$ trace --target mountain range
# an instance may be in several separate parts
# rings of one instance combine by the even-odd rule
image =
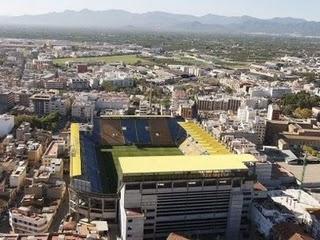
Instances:
[[[283,18],[261,19],[248,16],[230,17],[215,15],[211,14],[200,16],[187,15],[162,12],[132,13],[121,10],[114,10],[96,11],[85,9],[80,11],[75,11],[67,10],[63,12],[56,12],[38,15],[6,16],[0,16],[0,25],[44,26],[49,27],[93,28],[102,29],[127,30],[167,31],[190,32],[225,33],[267,34],[288,35],[311,36],[320,36],[320,22],[308,21],[303,19],[291,18]]]

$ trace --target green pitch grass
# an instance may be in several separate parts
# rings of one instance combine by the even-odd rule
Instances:
[[[141,148],[134,146],[115,146],[108,148],[103,148],[98,152],[99,158],[99,163],[101,175],[103,177],[102,181],[103,187],[105,193],[116,193],[117,187],[118,178],[115,164],[117,164],[118,157],[128,157],[151,156],[170,156],[183,155],[179,149],[175,147],[151,147]]]
[[[118,159],[120,157],[130,157],[149,156],[169,156],[182,155],[181,151],[178,148],[174,147],[151,147],[141,148],[134,146],[117,146],[110,149],[103,149],[100,151],[105,152],[112,152],[112,153],[114,159]]]

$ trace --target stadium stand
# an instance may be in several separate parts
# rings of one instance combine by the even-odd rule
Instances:
[[[174,142],[177,146],[181,144],[187,138],[187,134],[185,130],[177,123],[176,119],[172,118],[169,118],[168,121],[168,125]]]
[[[83,168],[84,173],[85,171],[85,176],[87,179],[91,184],[91,191],[94,192],[101,192],[102,190],[101,178],[99,168],[98,161],[96,153],[95,144],[91,137],[84,135],[82,135],[82,147],[82,153],[84,157]]]
[[[137,136],[137,132],[135,119],[123,119],[125,120],[121,120],[121,124],[123,135],[125,139],[125,143],[128,145],[130,145],[138,143]]]
[[[196,142],[196,143],[201,145],[202,147],[206,149],[207,153],[211,155],[216,154],[230,154],[230,151],[222,144],[213,137],[210,134],[195,123],[191,122],[183,122],[185,123],[180,123],[180,124],[187,132]]]
[[[80,140],[80,125],[76,123],[72,123],[70,132],[71,132],[70,144],[71,148],[70,168],[70,177],[74,177],[79,176],[82,174],[81,169],[81,159]]]
[[[121,127],[121,123],[119,120],[115,119],[101,119],[101,143],[104,145],[125,145],[125,142],[122,129]]]
[[[92,138],[96,144],[100,144],[101,142],[101,126],[99,118],[95,118],[93,123],[94,125],[93,124]]]
[[[149,120],[141,119],[137,119],[135,122],[138,139],[138,143],[142,145],[150,145],[151,143],[150,130],[149,132],[150,127],[148,121]]]
[[[152,144],[155,146],[174,146],[175,144],[172,138],[169,127],[168,126],[168,122],[163,120],[164,119],[158,119],[154,118],[149,120],[150,128],[150,133],[152,141]]]
[[[176,118],[166,117],[151,117],[147,116],[143,117],[131,116],[119,116],[111,117],[107,116],[101,118],[99,123],[94,123],[93,135],[95,142],[104,145],[114,146],[129,145],[156,146],[176,146],[181,144],[186,139],[187,135],[186,131],[178,124]]]
[[[207,152],[205,148],[196,143],[194,139],[191,137],[189,137],[179,145],[179,148],[184,155],[189,155],[193,156],[202,155],[207,155]]]

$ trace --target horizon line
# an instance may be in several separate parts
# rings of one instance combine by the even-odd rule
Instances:
[[[290,16],[282,17],[277,16],[266,18],[249,15],[245,14],[241,15],[224,15],[212,13],[201,14],[201,15],[183,13],[167,11],[157,10],[140,12],[136,12],[130,11],[123,9],[119,9],[115,8],[111,9],[98,10],[86,8],[82,8],[84,9],[77,10],[71,9],[67,9],[60,11],[51,11],[42,13],[32,14],[28,14],[8,15],[4,15],[0,14],[0,17],[6,17],[11,18],[18,17],[31,16],[35,16],[51,14],[56,14],[68,12],[76,12],[89,11],[94,12],[115,11],[121,11],[133,14],[144,15],[142,14],[155,13],[163,13],[179,15],[183,15],[197,17],[202,17],[210,15],[222,17],[231,17],[229,18],[235,17],[233,18],[240,17],[249,17],[258,19],[263,20],[284,19],[291,19],[302,20],[310,22],[320,22],[320,20],[312,20],[304,18],[294,17]]]

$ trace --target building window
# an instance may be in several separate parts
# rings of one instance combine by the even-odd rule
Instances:
[[[171,183],[158,183],[157,186],[159,188],[171,188]]]
[[[140,184],[126,184],[126,190],[140,190]]]
[[[144,229],[144,234],[153,234],[154,232],[154,230],[152,229]]]
[[[155,189],[156,188],[156,184],[154,183],[145,183],[143,184],[142,185],[142,189]]]
[[[174,182],[173,184],[174,188],[182,188],[187,187],[187,183],[185,182]]]
[[[231,183],[231,181],[229,180],[220,180],[219,183],[219,185],[230,185]]]
[[[241,185],[241,181],[239,180],[233,180],[232,187],[240,187]]]
[[[202,186],[202,185],[201,181],[196,181],[192,182],[188,182],[188,186],[191,187],[197,187]]]
[[[208,180],[210,181],[206,181],[204,182],[204,186],[216,186],[217,185],[217,181],[215,180]]]

